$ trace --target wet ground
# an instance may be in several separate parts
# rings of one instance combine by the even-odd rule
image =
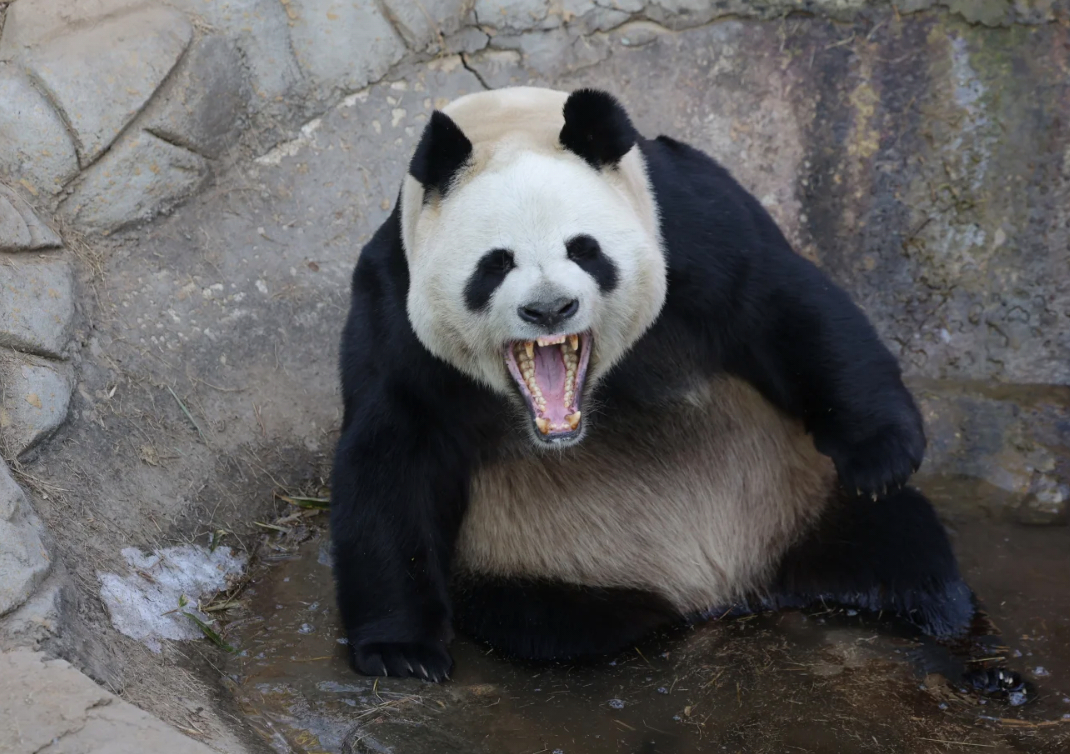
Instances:
[[[1064,525],[1028,526],[1006,515],[1005,493],[978,482],[930,480],[925,486],[951,529],[966,577],[980,595],[999,636],[989,635],[954,650],[916,638],[899,626],[839,610],[796,612],[712,622],[673,637],[662,637],[597,667],[528,667],[505,661],[472,642],[456,641],[454,680],[442,685],[355,676],[348,668],[334,609],[322,515],[266,544],[263,565],[244,594],[248,614],[230,625],[228,637],[240,650],[228,667],[239,706],[274,750],[288,753],[347,752],[533,754],[696,754],[700,752],[1070,752],[1070,529]],[[1002,665],[1021,673],[1030,686],[1026,704],[965,693],[956,688],[964,670]]]

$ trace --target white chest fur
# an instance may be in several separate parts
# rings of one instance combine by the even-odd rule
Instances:
[[[657,411],[595,424],[583,444],[561,453],[523,454],[484,466],[473,480],[470,504],[458,546],[456,566],[462,572],[508,576],[544,576],[578,584],[641,588],[662,594],[685,612],[722,604],[762,585],[786,548],[809,526],[826,504],[836,476],[830,461],[816,451],[800,423],[779,413],[750,386],[738,380],[718,378]]]

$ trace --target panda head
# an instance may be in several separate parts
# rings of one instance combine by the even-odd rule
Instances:
[[[596,384],[654,322],[666,297],[666,271],[656,206],[634,127],[620,104],[608,94],[590,89],[567,93],[535,88],[512,88],[468,95],[433,113],[412,158],[401,196],[402,237],[411,280],[406,308],[415,333],[428,350],[499,393],[510,396],[527,411],[533,441],[540,446],[563,446],[580,441],[586,429],[582,406]]]

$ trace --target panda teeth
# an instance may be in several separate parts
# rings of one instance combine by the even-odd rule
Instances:
[[[524,348],[528,359],[530,360],[534,358],[534,344],[531,340],[524,343]]]
[[[549,434],[551,428],[551,424],[549,420],[542,417],[537,417],[535,422],[538,428],[542,434]]]
[[[559,345],[565,342],[565,336],[561,335],[562,336],[546,336],[538,338],[537,342],[540,347],[545,347],[555,345]]]
[[[575,430],[579,425],[581,418],[581,411],[577,411],[573,413],[566,416],[565,419],[572,430]]]
[[[568,335],[568,342],[570,346],[572,351],[579,351],[579,336],[575,334]]]

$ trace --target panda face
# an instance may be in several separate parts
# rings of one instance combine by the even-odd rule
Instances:
[[[584,402],[596,384],[655,320],[665,297],[665,266],[651,196],[637,147],[626,157],[628,170],[602,171],[559,145],[541,149],[524,140],[511,144],[496,143],[494,151],[441,195],[402,203],[419,215],[405,223],[405,243],[410,272],[409,315],[417,336],[431,352],[524,407],[534,443],[540,447],[569,445],[580,441],[585,433]]]

